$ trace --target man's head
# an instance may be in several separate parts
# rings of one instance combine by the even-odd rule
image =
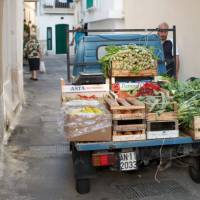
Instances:
[[[78,31],[82,29],[82,28],[81,24],[79,24],[75,26],[75,30]]]
[[[166,41],[168,36],[168,31],[164,30],[165,29],[169,29],[169,25],[165,22],[161,23],[158,27],[159,31],[158,29],[158,35],[160,36],[161,40],[162,41]]]

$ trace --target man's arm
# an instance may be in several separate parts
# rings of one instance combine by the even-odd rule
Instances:
[[[176,79],[180,78],[179,77],[180,61],[179,56],[180,55],[176,55]]]
[[[73,33],[72,42],[71,40],[70,46],[73,46],[75,42],[75,34],[77,33]]]

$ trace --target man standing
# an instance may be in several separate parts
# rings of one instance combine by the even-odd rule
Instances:
[[[168,31],[165,29],[169,29],[169,25],[165,22],[163,23],[161,23],[158,27],[158,34],[160,37],[161,41],[163,45],[164,54],[166,66],[167,71],[167,75],[174,78],[178,79],[179,70],[180,64],[179,57],[179,53],[177,49],[176,52],[176,69],[175,66],[173,54],[173,41],[167,39],[168,35]]]
[[[76,53],[80,40],[86,35],[85,32],[81,32],[82,28],[83,29],[81,25],[77,25],[75,28],[76,33],[75,31],[74,36],[71,43],[71,46],[74,45],[74,40],[75,42],[75,53]]]

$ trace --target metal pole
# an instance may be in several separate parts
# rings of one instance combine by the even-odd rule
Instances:
[[[89,32],[87,33],[91,32],[95,32],[93,33],[98,32],[156,32],[160,29],[157,28],[155,29],[89,29],[85,30],[87,29],[82,29],[81,31],[71,30],[68,32]],[[164,29],[162,30],[172,31],[175,29]]]
[[[174,24],[173,29],[173,50],[174,56],[173,54],[174,58],[175,72],[175,76],[176,74],[176,66],[177,68],[176,63],[176,27]]]
[[[68,82],[72,81],[70,79],[70,54],[69,39],[69,31],[67,28],[66,35],[67,35],[66,44],[67,45],[66,48],[67,62],[67,78]]]

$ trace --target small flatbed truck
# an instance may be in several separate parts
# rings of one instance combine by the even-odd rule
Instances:
[[[194,140],[186,133],[180,133],[180,136],[175,138],[152,139],[137,141],[122,141],[116,142],[112,141],[108,142],[70,142],[70,148],[72,155],[77,192],[81,194],[88,193],[90,190],[90,180],[95,177],[96,170],[100,167],[106,167],[109,169],[121,171],[139,170],[141,165],[147,165],[153,160],[158,160],[159,163],[162,160],[172,160],[178,158],[184,158],[188,159],[189,167],[189,172],[192,178],[195,182],[200,183],[200,140]],[[105,80],[102,74],[101,66],[98,62],[98,60],[105,52],[105,46],[110,45],[127,45],[131,44],[153,46],[158,57],[158,73],[160,74],[164,73],[164,56],[162,46],[159,37],[155,34],[151,34],[159,30],[156,29],[119,29],[115,30],[82,30],[83,32],[92,33],[98,33],[98,35],[91,35],[85,36],[80,40],[76,51],[74,63],[70,62],[70,50],[68,45],[67,50],[68,81],[71,79],[70,66],[73,64],[73,81],[71,85],[75,93],[84,92],[84,88],[80,85],[91,84],[105,84]],[[175,26],[167,31],[172,31],[174,43],[174,60],[176,53],[176,29]],[[67,30],[67,40],[69,45],[69,34],[76,32],[73,30]],[[149,34],[132,34],[132,32],[144,32]],[[62,86],[62,93],[66,92],[64,83]],[[101,35],[99,32],[110,33]],[[123,78],[119,81],[128,81]],[[113,34],[116,32],[120,32],[120,34]]]

